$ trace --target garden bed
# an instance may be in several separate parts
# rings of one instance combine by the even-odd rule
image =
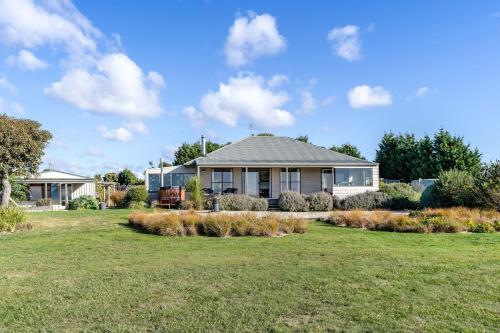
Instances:
[[[414,211],[407,215],[395,213],[388,211],[377,211],[367,212],[358,210],[345,212],[335,212],[325,221],[336,226],[341,226],[379,231],[411,232],[420,233],[430,233],[443,232],[447,233],[466,232],[476,232],[480,233],[489,232],[496,232],[500,231],[500,213],[492,210],[487,210],[471,209],[459,207],[460,208],[436,209],[427,209],[420,211]]]
[[[193,212],[183,213],[162,213],[156,212],[152,213],[136,212],[129,215],[129,224],[135,228],[150,233],[165,236],[194,236],[198,235],[219,237],[240,236],[262,236],[269,237],[282,236],[293,233],[306,233],[308,229],[308,223],[306,220],[294,218],[285,218],[274,215],[258,216],[252,213],[236,214],[198,214]]]

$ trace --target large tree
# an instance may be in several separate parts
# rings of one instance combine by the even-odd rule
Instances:
[[[3,194],[2,195],[2,207],[8,206],[11,193],[11,185],[9,181],[9,176],[25,176],[37,173],[44,154],[44,150],[52,137],[50,132],[42,129],[40,123],[29,119],[21,119],[10,117],[4,114],[0,114],[0,177],[2,181]]]
[[[103,176],[103,180],[106,182],[118,182],[118,174],[115,172],[108,172]]]
[[[338,152],[344,154],[354,157],[362,159],[366,159],[365,158],[361,153],[361,152],[356,146],[349,143],[345,143],[339,146],[335,146],[335,145],[330,148],[330,150]]]
[[[173,164],[176,165],[181,165],[186,163],[191,160],[192,160],[201,156],[201,145],[199,141],[191,144],[187,143],[183,143],[175,152],[175,158]],[[206,143],[206,153],[209,153],[218,149],[224,146],[224,144],[219,144],[208,140]]]
[[[437,178],[442,171],[455,170],[466,171],[473,175],[478,175],[481,170],[481,155],[476,148],[471,148],[469,144],[464,143],[463,137],[453,135],[441,128],[432,138],[425,136],[419,140],[415,139],[414,134],[402,134],[386,133],[379,144],[379,147],[376,153],[376,162],[380,163],[380,174],[382,178],[399,179],[408,182],[414,179],[423,178]]]
[[[138,181],[138,180],[134,173],[130,170],[126,168],[119,172],[118,177],[118,183],[122,185],[135,185]]]
[[[413,134],[395,134],[391,132],[384,135],[376,152],[376,157],[375,161],[380,164],[380,174],[382,178],[402,180],[405,182],[411,181],[412,177],[412,170],[413,164],[418,155],[417,152],[417,143]]]
[[[441,128],[434,136],[433,149],[433,154],[436,165],[436,171],[435,176],[442,171],[454,169],[468,172],[473,175],[477,175],[482,171],[481,154],[477,148],[471,148],[469,144],[465,144],[462,136],[455,136]]]

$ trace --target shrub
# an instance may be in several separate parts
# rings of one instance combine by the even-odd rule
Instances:
[[[128,189],[125,194],[124,199],[124,203],[128,206],[133,202],[144,202],[148,199],[148,194],[145,186],[141,185],[137,185],[139,186],[133,186]]]
[[[193,203],[195,209],[199,210],[203,209],[203,188],[200,180],[199,177],[195,176],[190,178],[186,186],[186,190],[191,193],[191,199]]]
[[[419,207],[420,201],[420,193],[414,190],[410,185],[403,183],[388,183],[390,184],[381,183],[380,191],[387,194],[391,199],[391,209],[397,210],[408,209],[415,209]]]
[[[128,203],[127,208],[132,209],[142,209],[147,207],[147,206],[146,202],[140,201],[141,202],[133,201]]]
[[[238,211],[263,211],[267,210],[268,206],[267,199],[261,198],[256,198],[245,195],[233,194],[229,194],[227,195],[219,196],[219,202],[221,210]]]
[[[494,209],[500,212],[500,161],[496,161],[488,164],[484,166],[482,171],[480,175],[477,180],[478,196],[478,200],[480,205],[485,208]]]
[[[149,205],[150,208],[157,208],[159,205],[159,201],[157,200],[153,200]]]
[[[203,204],[203,208],[207,210],[211,210],[213,207],[213,197],[208,197],[204,198]]]
[[[121,207],[125,206],[124,197],[125,199],[125,191],[117,191],[113,192],[110,198],[111,201],[115,207]]]
[[[369,210],[390,208],[391,204],[391,200],[388,194],[378,192],[367,192],[363,193],[352,195],[345,198],[342,202],[342,208],[346,210],[356,210],[354,209]]]
[[[264,198],[253,198],[252,209],[254,211],[267,211],[268,207],[268,200]]]
[[[41,198],[36,201],[35,204],[38,207],[43,207],[52,205],[52,202],[50,198]]]
[[[319,193],[314,193],[307,196],[307,201],[309,206],[309,210],[312,211],[329,211],[333,209],[333,200],[332,195],[326,192],[317,192]]]
[[[281,210],[293,212],[308,211],[309,206],[305,196],[297,192],[291,191],[285,191],[280,194],[279,201],[279,206]]]
[[[342,201],[338,196],[334,195],[332,197],[332,209],[342,209]]]
[[[194,201],[188,200],[183,200],[179,202],[179,209],[184,210],[195,210],[195,206],[193,202]]]
[[[15,231],[18,227],[24,224],[26,220],[26,216],[24,212],[20,209],[16,207],[7,207],[5,208],[0,208],[0,232],[6,231],[11,232]]]
[[[98,209],[99,203],[97,199],[93,196],[89,195],[83,195],[79,197],[70,201],[69,200],[68,207],[66,207],[70,210],[75,210],[94,209]]]
[[[476,186],[474,178],[468,173],[464,171],[451,170],[447,171],[441,172],[436,182],[430,186],[422,193],[421,204],[424,207],[450,207],[459,206],[474,207],[478,204],[475,198]]]

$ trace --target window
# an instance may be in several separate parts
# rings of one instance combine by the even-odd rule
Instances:
[[[214,193],[221,193],[228,188],[233,188],[233,178],[232,169],[221,168],[217,168],[212,170],[212,189]]]
[[[196,175],[189,173],[163,173],[163,187],[185,187],[190,178]],[[155,192],[159,191],[160,187],[160,180],[161,174],[149,174],[148,183],[148,192]]]
[[[323,169],[321,170],[322,178],[322,191],[331,193],[332,192],[333,184],[333,175],[331,167],[330,169]]]
[[[335,168],[335,186],[342,186],[340,187],[349,186],[373,186],[373,170],[370,168]]]
[[[160,175],[158,174],[149,174],[148,183],[148,189],[150,192],[154,192],[159,191],[160,185]]]
[[[282,168],[280,174],[280,186],[281,192],[288,191],[286,190],[297,192],[301,193],[300,192],[300,169],[296,168],[288,168],[288,187],[287,184],[287,170],[286,168]]]
[[[186,187],[187,183],[188,183],[189,179],[195,176],[194,174],[180,173],[172,173],[172,182],[171,186],[174,187]],[[167,180],[166,184],[170,183],[170,179]]]

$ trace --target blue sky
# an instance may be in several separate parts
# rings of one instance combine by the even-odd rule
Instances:
[[[53,133],[54,139],[46,153],[45,165],[50,161],[55,167],[88,175],[128,167],[139,173],[147,167],[150,160],[171,159],[173,150],[183,142],[194,142],[202,133],[219,142],[235,141],[249,134],[249,124],[253,124],[253,133],[266,132],[294,137],[306,133],[314,144],[329,146],[349,142],[358,146],[367,158],[373,159],[380,138],[386,131],[432,134],[441,127],[461,135],[482,152],[484,161],[500,158],[500,3],[496,1],[376,1],[296,1],[290,2],[244,1],[40,1],[0,1],[0,112],[38,120]]]

